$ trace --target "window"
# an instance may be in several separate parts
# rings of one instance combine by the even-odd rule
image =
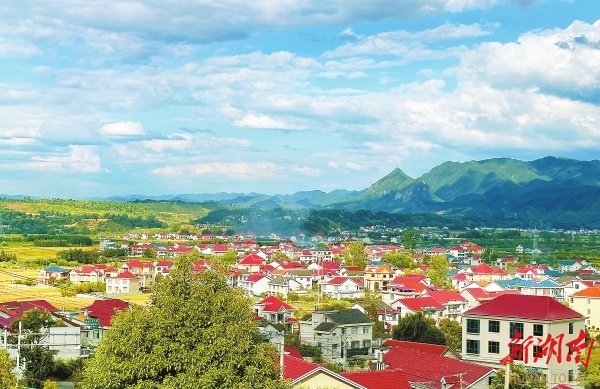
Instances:
[[[590,314],[590,309],[587,309],[587,314]]]
[[[322,346],[322,345],[319,341],[317,344],[318,349],[319,348],[323,347]]]
[[[500,322],[498,321],[490,320],[488,323],[488,331],[494,333],[499,333],[500,331]]]
[[[338,347],[338,344],[332,344],[332,351],[337,351]]]
[[[523,345],[522,343],[520,344],[513,344],[509,345],[510,351],[510,356],[511,356],[513,360],[523,361],[524,353]]]
[[[479,334],[480,332],[479,327],[480,321],[477,319],[467,319],[467,333],[472,334]]]
[[[473,340],[467,339],[466,343],[467,353],[470,354],[479,354],[479,340]]]
[[[363,334],[367,334],[370,333],[370,327],[368,326],[364,326],[363,329]]]
[[[569,334],[573,334],[574,332],[574,323],[570,322],[572,323],[569,323]]]
[[[369,340],[364,340],[363,343],[363,348],[367,348],[371,347],[371,341]]]
[[[533,327],[533,335],[536,336],[542,336],[544,335],[543,326],[542,324],[534,324]]]
[[[351,348],[353,349],[360,348],[360,341],[352,341],[351,344]]]
[[[568,381],[571,382],[575,379],[574,378],[573,370],[568,370]]]
[[[499,342],[495,341],[489,341],[488,344],[488,353],[499,354]]]
[[[590,304],[590,299],[587,299],[587,304]]]
[[[93,337],[94,339],[98,339],[99,337],[99,330],[94,330],[93,333]]]
[[[351,335],[356,335],[358,332],[358,327],[351,327]]]
[[[535,346],[534,344],[533,349],[533,357],[536,358],[540,359],[543,358],[543,347],[541,346]]]
[[[513,339],[517,338],[517,333],[516,335],[517,330],[520,336],[518,337],[519,339],[523,339],[524,333],[524,323],[510,322],[510,338]]]
[[[488,385],[491,386],[492,384],[492,383],[494,376],[490,376],[489,378],[488,376]]]

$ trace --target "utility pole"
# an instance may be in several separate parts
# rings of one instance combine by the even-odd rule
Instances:
[[[16,387],[20,386],[19,385],[20,367],[20,363],[21,343],[22,322],[20,320],[19,322],[19,326],[17,344],[17,350],[16,371]]]
[[[505,366],[505,374],[504,389],[509,389],[510,379],[510,363],[507,362]]]

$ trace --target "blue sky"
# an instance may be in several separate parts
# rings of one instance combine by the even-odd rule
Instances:
[[[226,192],[292,193],[301,190],[363,189],[397,167],[415,178],[444,161],[463,161],[502,157],[530,160],[550,155],[588,160],[597,158],[600,147],[600,27],[600,1],[530,0],[297,0],[177,0],[122,1],[56,0],[49,2],[23,1],[0,5],[0,194],[77,198],[142,193],[147,195]]]

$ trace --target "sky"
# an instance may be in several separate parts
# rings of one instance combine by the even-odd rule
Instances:
[[[178,0],[59,0],[47,1],[21,0],[0,3],[0,194],[71,198],[83,198],[135,194],[151,195],[225,192],[292,193],[303,190],[364,189],[397,167],[415,178],[446,161],[460,162],[501,157],[531,160],[550,155],[585,160],[597,159],[600,148],[600,19],[600,0],[560,0]]]

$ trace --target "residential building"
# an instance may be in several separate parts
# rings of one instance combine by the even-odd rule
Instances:
[[[387,291],[388,285],[395,277],[395,272],[390,266],[386,264],[378,265],[368,265],[365,270],[364,276],[365,280],[365,288],[372,292]]]
[[[51,266],[43,269],[39,271],[37,283],[49,284],[51,280],[57,281],[62,280],[66,280],[70,279],[69,270],[58,266]]]
[[[589,287],[572,294],[568,301],[569,301],[569,307],[586,317],[585,324],[589,330],[595,332],[600,331],[600,287]]]
[[[105,278],[106,286],[106,293],[110,294],[139,293],[140,289],[140,284],[138,276],[128,271],[124,271],[116,276],[110,276]]]
[[[373,327],[374,323],[364,314],[359,309],[347,309],[349,310],[331,311],[315,311],[310,315],[300,319],[300,342],[319,347],[323,353],[323,357],[333,361],[339,362],[343,361],[344,357],[349,357],[355,355],[366,355],[370,354],[372,339]]]
[[[508,358],[542,371],[550,385],[565,383],[559,377],[567,377],[569,381],[574,381],[579,367],[572,356],[568,344],[583,334],[583,345],[585,349],[585,316],[549,297],[514,294],[504,294],[464,313],[462,319],[462,360],[480,363],[500,369]]]
[[[345,298],[360,298],[364,296],[364,292],[361,291],[357,283],[352,279],[348,277],[335,277],[323,285],[322,286],[322,290],[325,295],[338,299]]]
[[[248,295],[253,296],[258,296],[267,293],[269,290],[269,283],[271,280],[271,278],[260,274],[246,274],[241,280],[239,284],[240,287],[245,290]]]

